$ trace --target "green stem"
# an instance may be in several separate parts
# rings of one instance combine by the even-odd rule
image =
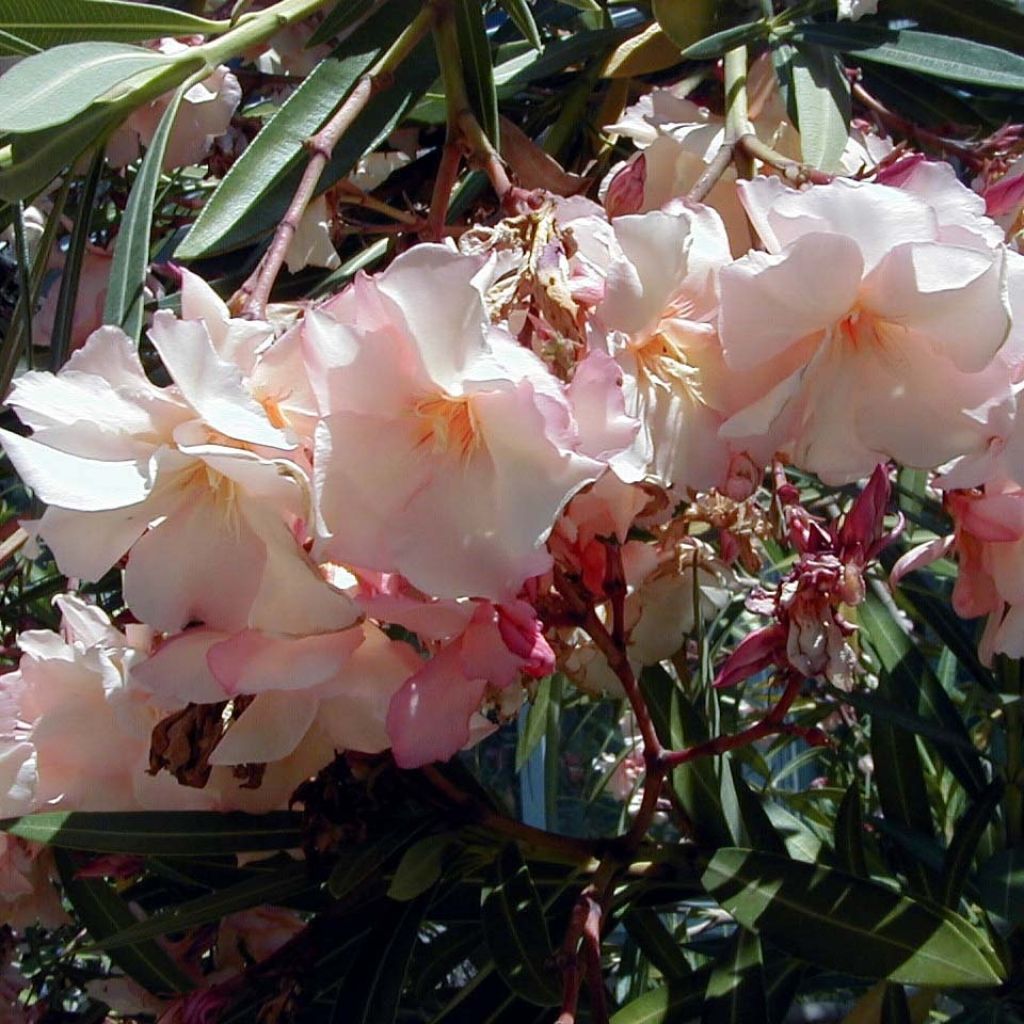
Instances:
[[[250,47],[260,44],[284,28],[307,17],[332,0],[281,0],[281,2],[263,11],[242,16],[235,25],[218,38],[209,41],[193,49],[202,55],[211,68],[241,54]]]

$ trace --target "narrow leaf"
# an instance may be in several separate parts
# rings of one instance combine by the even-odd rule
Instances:
[[[543,910],[527,866],[516,845],[510,844],[505,847],[495,863],[492,889],[482,903],[482,921],[487,943],[499,972],[512,991],[533,1004],[541,1006],[558,1006],[561,996],[557,977],[550,968],[553,952]]]
[[[828,173],[837,172],[842,154],[848,140],[851,109],[849,81],[835,54],[822,48],[797,44],[789,68],[804,162]]]
[[[820,24],[808,22],[795,28],[791,38],[831,48],[863,60],[895,66],[923,74],[965,83],[1014,90],[1024,90],[1024,59],[1006,50],[960,38],[905,29],[897,30],[874,25],[847,23]]]
[[[0,0],[0,54],[23,52],[14,48],[6,49],[4,37],[10,34],[40,49],[58,45],[91,40],[128,42],[153,39],[165,36],[182,36],[223,31],[228,23],[215,21],[154,4],[132,3],[125,0]]]
[[[533,701],[527,713],[525,728],[518,733],[515,755],[515,769],[518,774],[536,748],[545,733],[551,689],[551,676],[539,680]]]
[[[310,49],[328,42],[335,37],[351,30],[352,26],[369,14],[374,6],[374,0],[347,0],[347,2],[335,4],[327,13],[306,44],[306,48]]]
[[[248,879],[208,895],[179,904],[120,930],[101,940],[95,942],[91,949],[112,950],[177,931],[220,920],[227,915],[257,906],[279,904],[307,891],[315,891],[319,885],[310,879],[307,865],[299,862],[264,876]]]
[[[868,877],[868,872],[863,842],[863,826],[859,785],[855,779],[846,791],[838,809],[834,825],[834,843],[837,862],[840,868],[852,875],[863,878]]]
[[[732,27],[705,37],[683,49],[681,55],[685,60],[704,60],[715,59],[725,54],[728,50],[760,41],[768,36],[770,27],[768,21],[762,20]]]
[[[159,184],[166,146],[188,83],[184,83],[174,94],[161,119],[132,186],[114,247],[104,312],[104,322],[118,326],[137,342],[140,338],[143,323],[145,283],[149,267],[150,242],[156,192]]]
[[[741,927],[737,929],[714,966],[709,980],[702,1015],[702,1024],[768,1024],[765,982],[760,941],[755,934]]]
[[[62,848],[143,855],[183,856],[290,849],[301,845],[300,816],[282,811],[258,816],[236,813],[162,811],[158,812],[48,812],[0,821],[0,830],[30,841]]]
[[[75,864],[70,854],[62,850],[57,850],[55,857],[63,891],[73,910],[76,918],[87,930],[93,939],[99,941],[136,923],[136,919],[128,905],[107,882],[97,879],[80,879],[75,877]],[[120,948],[111,953],[111,959],[134,980],[154,994],[169,995],[187,991],[193,987],[192,982],[156,942],[151,940]]]
[[[1024,925],[1024,850],[1017,848],[1002,851],[992,856],[981,865],[975,875],[973,881],[985,909],[1013,925]]]
[[[500,0],[501,5],[524,37],[534,49],[540,51],[543,47],[543,43],[533,14],[526,0]]]
[[[702,967],[680,981],[652,990],[625,1005],[611,1017],[610,1024],[684,1024],[699,1018],[704,1000],[707,983],[711,971],[711,967]]]
[[[425,837],[414,844],[405,852],[397,867],[387,893],[389,898],[401,902],[412,900],[419,896],[432,887],[441,875],[443,857],[453,842],[453,836],[449,833]]]
[[[938,898],[944,905],[955,909],[958,904],[979,843],[1002,800],[1004,789],[1002,781],[997,779],[988,788],[967,810],[957,823],[944,860]]]
[[[468,96],[475,115],[488,138],[497,150],[499,143],[498,105],[495,89],[492,55],[483,16],[483,6],[476,0],[456,0],[454,10],[463,75]]]
[[[657,912],[651,908],[632,906],[623,916],[623,924],[630,936],[634,939],[644,955],[668,981],[680,981],[691,972],[680,944],[668,929]]]
[[[917,985],[960,986],[997,985],[1002,978],[993,967],[995,956],[986,936],[950,910],[903,897],[878,884],[825,867],[742,849],[721,849],[713,857],[702,879],[709,893],[742,924],[793,955],[826,968],[867,977]]]

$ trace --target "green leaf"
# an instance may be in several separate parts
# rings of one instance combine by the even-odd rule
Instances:
[[[31,133],[69,122],[95,103],[111,103],[130,95],[173,68],[189,66],[186,74],[202,65],[201,58],[187,53],[180,55],[165,55],[150,49],[117,43],[85,42],[58,47],[30,57],[16,64],[0,78],[0,132]]]
[[[93,944],[89,950],[113,950],[173,932],[219,920],[226,916],[255,906],[279,904],[299,895],[319,888],[318,883],[311,881],[306,863],[297,863],[276,870],[272,873],[247,879],[226,888],[174,906],[128,926]]]
[[[995,969],[996,958],[986,936],[950,910],[903,897],[878,884],[833,869],[748,850],[723,848],[714,855],[702,879],[707,890],[742,926],[751,929],[793,955],[820,966],[860,976],[917,985],[956,986],[985,986],[998,984],[1003,976]]]
[[[334,898],[339,899],[356,890],[381,871],[388,862],[401,850],[411,843],[426,827],[426,821],[416,825],[400,824],[382,836],[357,846],[344,847],[339,851],[340,856],[329,877],[328,888]]]
[[[702,1024],[768,1024],[765,982],[760,941],[754,933],[739,927],[714,965],[708,983],[702,1015]]]
[[[353,25],[371,12],[374,6],[374,0],[346,0],[346,2],[335,4],[327,13],[306,44],[307,50],[328,42],[345,31],[350,30]]]
[[[681,945],[669,931],[658,913],[651,908],[631,906],[623,916],[622,922],[630,936],[634,939],[646,958],[656,967],[666,980],[673,981],[683,980],[690,972],[690,968],[683,954]]]
[[[432,887],[441,875],[443,856],[455,840],[451,833],[426,836],[407,849],[399,863],[387,892],[388,897],[396,901],[403,902],[414,899]]]
[[[467,94],[474,113],[488,138],[497,150],[499,144],[498,109],[492,56],[483,16],[483,8],[478,0],[456,0],[454,10],[462,68]]]
[[[1019,53],[1024,47],[1024,15],[1019,7],[1000,0],[973,0],[968,4],[955,0],[886,0],[886,17],[914,17],[925,29],[935,28],[949,35],[968,38]]]
[[[137,920],[128,905],[108,883],[98,879],[80,879],[75,877],[75,864],[70,854],[63,850],[56,850],[55,859],[64,893],[74,912],[76,920],[84,925],[92,939],[100,941],[135,924]],[[135,981],[154,994],[169,995],[187,991],[193,987],[193,983],[155,941],[150,940],[122,947],[111,953],[111,960]]]
[[[846,23],[820,24],[806,23],[795,27],[790,38],[831,48],[863,60],[900,67],[923,74],[971,84],[1024,91],[1024,59],[1006,50],[960,38],[916,31],[887,29],[876,25]]]
[[[708,979],[711,972],[711,967],[702,967],[681,980],[648,992],[624,1006],[612,1016],[610,1024],[686,1024],[700,1019]]]
[[[859,782],[856,780],[851,783],[844,796],[837,811],[834,826],[834,843],[837,862],[840,868],[852,875],[864,878],[869,877],[863,842],[863,826]]]
[[[849,82],[835,54],[819,47],[796,44],[794,48],[789,70],[804,162],[828,173],[839,170],[840,159],[849,138],[849,124],[851,112]]]
[[[770,28],[768,21],[762,20],[732,27],[708,36],[686,47],[681,53],[682,58],[688,60],[704,60],[715,59],[725,54],[728,50],[760,41],[768,36]]]
[[[524,37],[534,49],[539,51],[544,47],[537,25],[530,8],[526,0],[500,0],[501,5]]]
[[[973,802],[957,823],[948,847],[944,861],[938,899],[945,905],[952,908],[957,907],[979,843],[1002,800],[1005,787],[1001,780],[996,779],[981,796]]]
[[[161,811],[156,812],[48,812],[0,821],[0,830],[30,841],[62,848],[143,855],[182,856],[291,849],[301,845],[300,815],[286,812],[252,815],[237,813]]]
[[[326,121],[362,75],[392,43],[411,12],[418,12],[421,5],[410,0],[393,0],[357,30],[333,56],[319,63],[264,127],[225,176],[174,255],[188,261],[249,246],[274,230],[285,214],[306,164],[305,143]],[[317,190],[319,194],[350,172],[360,158],[388,135],[436,76],[436,66],[429,40],[401,64],[390,86],[374,97],[342,138],[320,180]]]
[[[527,714],[526,724],[517,737],[515,756],[515,771],[519,773],[545,734],[551,689],[551,677],[545,677],[538,682],[533,701]]]
[[[652,0],[652,11],[655,18],[662,30],[681,51],[702,41],[712,34],[716,20],[716,9],[719,5],[713,0],[689,0],[685,3],[681,3],[677,0]]]
[[[176,92],[164,112],[132,186],[114,247],[104,311],[104,323],[120,326],[137,343],[141,334],[144,312],[144,289],[149,267],[150,242],[156,193],[160,180],[166,146],[188,83],[184,83]]]
[[[945,763],[969,795],[976,796],[983,791],[988,781],[982,762],[958,710],[922,654],[876,595],[869,593],[866,600],[858,607],[857,617],[892,684],[881,696],[904,704],[940,728],[942,733],[933,732],[928,736]],[[855,698],[849,701],[856,707]]]
[[[12,142],[13,164],[0,170],[0,198],[9,201],[29,199],[45,187],[59,174],[74,163],[85,150],[107,137],[124,116],[120,110],[101,104],[90,108],[79,117],[58,131],[48,130],[15,136]]]
[[[424,916],[432,898],[432,892],[426,892],[415,899],[403,902],[386,900],[377,912],[370,932],[361,943],[353,963],[337,996],[335,1018],[349,1024],[393,1024],[396,1018],[403,989]]]
[[[71,350],[71,343],[74,326],[74,313],[79,292],[79,280],[90,233],[90,226],[100,182],[104,171],[104,148],[101,144],[94,153],[82,186],[79,212],[75,220],[61,274],[55,314],[51,332],[50,369],[54,372],[60,369]]]
[[[0,54],[24,52],[4,43],[3,36],[9,33],[35,47],[44,49],[58,45],[91,40],[130,42],[169,36],[182,36],[223,31],[226,23],[214,21],[161,6],[112,0],[0,0]]]
[[[542,907],[527,866],[515,844],[508,844],[496,860],[492,877],[493,887],[482,903],[482,924],[487,943],[499,972],[511,990],[531,1003],[540,1006],[555,1006],[560,1002],[561,993],[557,978],[549,966],[554,955]]]
[[[983,863],[976,872],[973,881],[984,907],[991,913],[1014,925],[1024,924],[1024,850],[1017,848],[1002,851],[994,855]]]
[[[743,777],[741,764],[736,758],[728,758],[727,763],[729,771],[722,774],[723,808],[726,804],[725,795],[727,788],[731,788],[735,801],[737,820],[731,828],[737,843],[763,851],[787,855],[785,842],[773,825],[760,796],[754,792]]]

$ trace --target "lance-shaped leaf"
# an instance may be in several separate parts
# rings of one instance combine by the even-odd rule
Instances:
[[[699,1019],[711,970],[708,965],[692,972],[685,978],[652,990],[626,1004],[612,1016],[610,1024],[686,1024]]]
[[[482,904],[482,922],[487,943],[499,972],[512,991],[535,1005],[553,1006],[558,1004],[561,996],[557,976],[552,969],[553,951],[543,910],[527,866],[515,844],[508,844],[496,860],[492,877],[493,886]]]
[[[795,108],[804,162],[828,173],[838,171],[840,158],[848,140],[851,108],[849,82],[835,54],[823,48],[797,44],[788,68],[791,80],[791,95]]]
[[[524,37],[535,50],[541,50],[543,45],[535,19],[528,3],[524,0],[500,0],[501,5]]]
[[[4,41],[8,34],[28,43],[33,47],[43,49],[61,44],[93,40],[128,42],[153,39],[165,36],[182,36],[223,31],[227,24],[178,11],[168,7],[116,0],[0,0],[0,54],[24,52]]]
[[[87,930],[93,940],[102,940],[135,924],[137,920],[128,905],[108,883],[99,879],[83,879],[75,877],[76,866],[70,853],[59,849],[56,853],[56,861],[63,891],[74,912],[76,918]],[[134,980],[154,994],[169,995],[187,991],[193,987],[191,980],[155,941],[149,940],[122,947],[111,953],[112,961]]]
[[[284,812],[256,815],[236,813],[162,811],[158,812],[47,812],[0,821],[0,830],[30,841],[62,848],[141,855],[180,856],[282,850],[301,845],[300,815]]]
[[[202,57],[188,53],[169,55],[141,47],[117,43],[85,42],[58,47],[29,57],[18,63],[0,78],[0,131],[18,134],[35,132],[69,122],[95,103],[113,103],[141,90],[172,68],[187,68],[182,77],[202,66]]]
[[[1016,848],[1002,851],[992,856],[980,866],[973,880],[985,909],[1006,921],[1016,925],[1024,924],[1024,850]]]
[[[849,54],[856,59],[898,67],[924,74],[970,84],[1024,91],[1024,59],[1006,50],[965,39],[925,32],[889,29],[873,25],[848,23],[814,24],[808,22],[795,28],[790,38],[828,47]]]
[[[133,184],[115,243],[104,310],[104,322],[121,327],[129,336],[138,341],[143,323],[145,281],[149,266],[150,239],[156,192],[159,184],[166,147],[187,83],[177,90],[164,112]]]
[[[413,900],[402,902],[387,900],[377,910],[371,930],[361,944],[336,1000],[336,1006],[342,1010],[341,1015],[335,1014],[335,1019],[350,1024],[394,1024],[409,967],[423,920],[433,894],[429,890]]]
[[[948,847],[943,866],[938,900],[948,907],[955,908],[958,904],[970,871],[979,843],[1001,802],[1005,786],[998,778],[988,788],[979,799],[971,804],[957,823]]]
[[[166,911],[155,914],[142,921],[136,921],[124,928],[94,943],[93,949],[114,950],[173,932],[220,920],[227,915],[258,906],[279,904],[303,893],[317,889],[319,885],[311,880],[305,862],[286,866],[271,873],[248,879],[218,891],[177,905]]]
[[[499,139],[498,108],[495,87],[492,55],[484,21],[482,5],[476,0],[456,0],[454,7],[459,49],[466,91],[476,117],[487,136],[497,149]]]
[[[633,906],[623,916],[622,923],[648,960],[652,963],[665,978],[672,981],[683,980],[690,972],[690,968],[685,958],[681,944],[668,929],[657,912],[651,908]]]
[[[307,42],[305,48],[310,49],[330,41],[343,32],[350,30],[352,26],[371,12],[374,6],[374,0],[347,0],[347,2],[335,4],[331,9],[327,11],[321,22]]]
[[[706,889],[741,925],[758,933],[791,954],[823,967],[869,978],[919,985],[954,986],[987,986],[999,984],[1005,973],[986,936],[948,909],[904,897],[883,886],[833,869],[748,850],[726,848],[715,853],[702,879]]]
[[[388,897],[396,901],[402,902],[414,899],[432,887],[441,875],[443,859],[446,852],[456,840],[452,832],[424,837],[406,850],[396,869],[387,893]]]
[[[844,795],[836,814],[833,830],[835,852],[838,865],[845,871],[858,877],[868,877],[868,872],[863,842],[863,827],[859,783],[855,780],[849,787]]]
[[[715,963],[708,981],[705,1003],[702,1012],[702,1024],[767,1024],[768,1016],[765,981],[760,940],[754,933],[740,927],[736,931]]]

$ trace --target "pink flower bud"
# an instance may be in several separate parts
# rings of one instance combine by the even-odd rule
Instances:
[[[645,156],[641,153],[637,158],[629,162],[612,180],[605,195],[604,204],[609,217],[638,213],[642,207],[647,173]]]

